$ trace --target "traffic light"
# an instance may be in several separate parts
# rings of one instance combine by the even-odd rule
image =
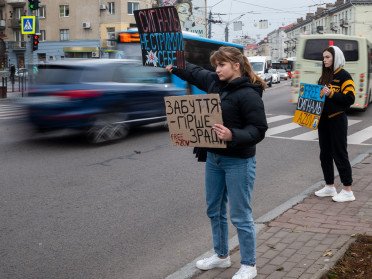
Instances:
[[[34,51],[38,50],[39,40],[39,35],[34,34],[33,36],[32,34],[32,50]]]
[[[38,0],[28,0],[29,4],[29,6],[28,4],[30,10],[35,10],[39,9],[40,1]]]

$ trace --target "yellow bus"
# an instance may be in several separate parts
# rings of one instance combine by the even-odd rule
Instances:
[[[297,103],[298,99],[299,85],[301,82],[305,83],[316,84],[321,74],[323,57],[322,53],[325,48],[334,45],[339,47],[344,53],[346,62],[344,67],[351,75],[354,81],[356,93],[355,101],[351,108],[362,110],[366,110],[368,106],[372,101],[371,85],[372,77],[372,45],[366,38],[339,34],[320,34],[316,35],[306,35],[300,36],[297,46],[297,54],[294,75],[292,81],[291,98],[291,102]]]

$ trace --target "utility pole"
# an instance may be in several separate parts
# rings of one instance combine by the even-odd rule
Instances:
[[[225,42],[228,42],[229,34],[228,24],[227,22],[225,29]]]
[[[208,23],[208,38],[211,38],[211,34],[212,20],[212,11],[209,12]]]

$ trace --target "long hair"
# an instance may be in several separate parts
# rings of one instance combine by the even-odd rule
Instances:
[[[322,53],[324,54],[325,51],[327,51],[331,53],[333,60],[331,67],[325,67],[324,60],[323,58],[322,67],[322,72],[321,76],[319,80],[319,84],[323,85],[327,85],[331,83],[333,79],[334,69],[335,55],[335,51],[333,47],[327,47]]]
[[[214,51],[210,57],[210,62],[215,68],[218,62],[225,62],[234,64],[239,62],[240,66],[241,76],[247,76],[252,84],[259,85],[264,90],[267,86],[266,82],[261,79],[252,69],[247,57],[243,55],[241,51],[234,47],[221,47],[216,51]]]

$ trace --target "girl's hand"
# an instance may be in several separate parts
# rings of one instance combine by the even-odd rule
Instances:
[[[165,69],[170,73],[172,73],[173,67],[173,65],[167,65]]]
[[[324,95],[329,96],[331,92],[329,88],[326,86],[325,85],[321,91],[321,97]]]
[[[213,129],[216,133],[219,139],[223,140],[224,141],[231,141],[232,139],[232,132],[227,128],[221,124],[214,124],[213,127]]]

